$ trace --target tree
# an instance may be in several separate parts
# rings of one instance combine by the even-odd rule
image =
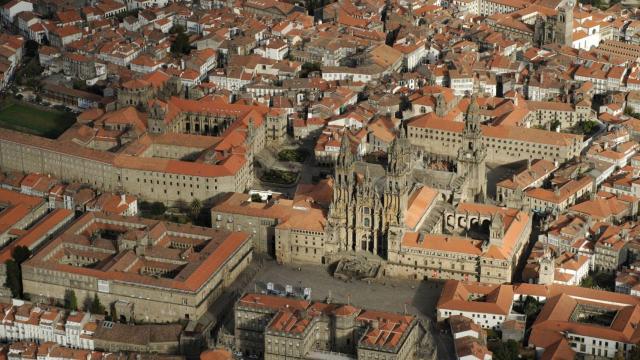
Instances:
[[[596,122],[592,120],[587,120],[589,121],[584,121],[580,123],[580,127],[583,133],[586,134],[590,134],[595,131],[597,124]]]
[[[194,221],[198,218],[202,210],[202,204],[200,200],[196,199],[194,199],[190,204],[190,210],[189,208],[190,214],[191,216]]]
[[[30,257],[32,253],[30,249],[24,246],[16,246],[12,251],[12,258],[19,264],[21,264]]]
[[[175,25],[170,29],[169,33],[172,34],[184,33],[185,31],[184,27],[180,25]]]
[[[39,77],[44,69],[40,65],[37,57],[32,57],[21,69],[17,71],[16,76],[16,80],[19,84],[24,85],[35,87],[37,86],[39,81]]]
[[[78,306],[76,294],[75,294],[74,290],[69,289],[65,291],[64,300],[64,308],[70,310],[77,310]]]
[[[98,294],[95,294],[90,306],[90,312],[94,314],[104,314],[105,310],[105,307],[101,304],[100,300],[97,295]]]
[[[321,69],[320,64],[316,63],[312,63],[306,62],[301,66],[300,78],[304,78],[308,77],[309,73],[322,70]]]
[[[399,109],[401,112],[411,109],[412,105],[411,101],[409,99],[406,95],[401,95],[400,98]]]
[[[36,41],[32,40],[27,40],[25,43],[24,47],[25,51],[25,56],[28,57],[34,57],[38,56],[38,51],[39,45]]]
[[[6,279],[5,286],[11,290],[12,296],[14,298],[22,298],[23,294],[22,291],[22,287],[20,267],[13,259],[10,259],[5,262],[6,270]]]
[[[164,214],[166,211],[166,206],[161,202],[153,202],[150,208],[151,214],[159,216]]]
[[[176,35],[174,40],[171,46],[170,51],[174,54],[178,55],[183,54],[189,54],[191,50],[191,46],[189,42],[189,36],[184,32],[184,28],[180,26],[174,26],[170,31]]]
[[[635,112],[633,108],[630,106],[626,106],[624,110],[624,113],[625,115],[640,119],[640,113]]]
[[[508,340],[507,342],[501,343],[498,346],[495,350],[493,355],[493,359],[500,360],[508,360],[517,359],[519,354],[519,346],[517,342],[513,340]]]
[[[385,43],[388,46],[393,46],[395,42],[400,29],[401,28],[397,28],[391,31],[390,31],[386,34]]]
[[[627,359],[630,360],[640,360],[640,346],[635,346],[629,351]]]
[[[14,298],[23,298],[23,292],[21,270],[21,264],[31,256],[31,252],[26,246],[16,246],[12,251],[12,259],[10,259],[5,262],[7,275],[6,276],[6,281],[5,286],[10,289]]]
[[[73,88],[79,90],[83,91],[87,91],[88,89],[86,82],[80,79],[74,79],[72,85]]]
[[[592,288],[594,287],[594,282],[592,277],[591,276],[587,276],[582,280],[580,285],[581,287]]]
[[[119,321],[117,312],[115,302],[111,304],[111,321],[116,322],[118,322]]]

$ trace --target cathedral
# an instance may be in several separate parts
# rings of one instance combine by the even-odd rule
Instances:
[[[473,280],[491,283],[509,283],[531,233],[532,218],[527,211],[493,205],[487,195],[486,159],[487,155],[478,103],[474,96],[466,110],[461,137],[455,141],[459,147],[456,157],[444,167],[430,155],[408,141],[406,124],[401,124],[395,138],[387,148],[387,160],[381,164],[358,160],[347,134],[343,134],[339,156],[336,160],[334,177],[315,184],[303,185],[293,199],[278,199],[255,203],[245,194],[237,193],[212,208],[213,226],[230,229],[253,229],[255,247],[260,251],[273,252],[279,263],[336,264],[334,274],[339,277],[374,278],[385,276],[398,277]]]
[[[406,128],[401,125],[397,136],[388,149],[386,166],[356,160],[351,148],[348,139],[343,138],[339,156],[335,166],[333,200],[330,205],[327,222],[327,253],[332,253],[340,256],[346,252],[365,252],[374,254],[384,259],[388,258],[389,244],[393,237],[401,236],[404,231],[417,231],[422,223],[414,220],[424,219],[431,209],[419,202],[432,193],[435,201],[440,200],[454,205],[464,202],[483,202],[486,197],[486,171],[485,162],[486,154],[481,131],[481,118],[477,101],[474,96],[465,116],[465,126],[463,134],[463,143],[458,152],[456,174],[452,174],[455,178],[455,188],[440,192],[421,183],[416,175],[416,171],[422,164],[422,153],[413,147],[407,138]],[[451,193],[447,197],[442,193]]]

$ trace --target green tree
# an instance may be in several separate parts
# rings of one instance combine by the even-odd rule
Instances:
[[[12,259],[10,259],[5,262],[7,275],[5,286],[10,289],[14,298],[23,298],[23,292],[21,270],[21,264],[31,256],[31,251],[27,247],[21,246],[16,246],[12,251]]]
[[[27,40],[25,43],[24,47],[25,51],[25,56],[28,57],[34,57],[38,56],[38,51],[39,45],[36,41],[32,40]]]
[[[172,44],[171,43],[170,51],[174,54],[178,55],[183,54],[189,54],[191,50],[191,46],[189,42],[189,36],[184,32],[184,28],[180,26],[174,26],[171,30],[172,33],[175,34],[175,38]]]
[[[12,296],[14,298],[22,298],[23,294],[22,291],[22,287],[20,267],[14,259],[10,259],[5,262],[6,270],[6,279],[5,286],[11,290]]]
[[[524,304],[524,312],[527,317],[534,316],[541,310],[541,306],[539,302],[539,301],[532,297],[528,296],[527,297]]]
[[[80,79],[74,79],[72,85],[73,88],[78,90],[87,91],[88,89],[86,82]]]
[[[629,106],[626,106],[624,110],[624,114],[628,116],[630,116],[636,118],[640,118],[640,114],[636,112],[635,112],[633,108]]]
[[[198,219],[202,210],[202,204],[200,200],[198,199],[194,199],[190,204],[190,209],[189,207],[190,214],[192,218],[194,221]]]
[[[408,97],[405,95],[401,95],[400,98],[399,110],[402,111],[408,110],[411,109],[412,104]]]
[[[30,249],[24,246],[16,246],[12,251],[12,258],[19,264],[21,264],[30,257],[32,253]]]
[[[594,282],[592,277],[591,276],[587,276],[582,280],[580,285],[581,287],[592,288],[594,287]]]
[[[64,308],[70,310],[77,310],[78,306],[77,298],[74,290],[69,289],[65,291],[64,300]]]
[[[509,340],[509,341],[499,344],[495,350],[493,355],[493,359],[498,360],[508,360],[517,359],[519,354],[519,346],[517,342],[513,340]]]
[[[309,73],[322,70],[321,69],[321,65],[317,63],[313,63],[305,62],[301,67],[300,78],[304,78],[308,77]]]
[[[629,351],[627,359],[630,360],[640,360],[640,346],[636,346]]]
[[[580,127],[583,133],[586,134],[590,134],[594,132],[596,128],[597,124],[596,122],[592,120],[587,120],[589,121],[584,121],[580,123]]]
[[[111,304],[111,312],[110,317],[111,315],[111,321],[116,322],[118,322],[119,321],[118,316],[116,309],[115,302]]]
[[[150,207],[150,210],[151,214],[158,216],[163,215],[166,211],[166,206],[161,202],[153,202]]]
[[[16,80],[19,84],[24,85],[35,87],[39,84],[39,77],[43,70],[39,63],[38,57],[33,57],[21,68],[17,71],[16,76]]]
[[[184,27],[180,25],[175,25],[170,29],[169,33],[172,34],[184,33],[185,31]]]
[[[179,211],[183,213],[187,213],[189,210],[189,205],[186,201],[182,199],[179,199],[175,201],[174,205]]]
[[[92,303],[91,301],[90,312],[94,314],[104,314],[105,310],[105,308],[100,301],[100,300],[97,295],[98,294],[95,294]]]

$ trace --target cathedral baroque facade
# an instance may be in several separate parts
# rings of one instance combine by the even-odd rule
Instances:
[[[402,129],[398,138],[391,144],[388,154],[388,166],[384,169],[373,164],[358,163],[360,168],[364,168],[364,172],[357,172],[355,159],[347,139],[343,137],[340,153],[336,163],[333,197],[328,216],[329,252],[362,251],[382,256],[387,252],[386,240],[389,230],[402,227],[404,214],[410,191],[409,177],[412,169],[411,156],[411,147],[406,138],[406,133]],[[384,176],[377,176],[372,173],[372,168],[378,173],[383,172]]]

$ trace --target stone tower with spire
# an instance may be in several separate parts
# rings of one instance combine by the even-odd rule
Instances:
[[[462,136],[462,145],[458,151],[457,162],[457,169],[458,175],[465,178],[465,184],[462,189],[460,201],[474,201],[481,202],[485,200],[487,183],[486,174],[486,150],[481,129],[481,119],[476,96],[474,95],[472,98],[465,117],[465,124]]]
[[[411,170],[411,158],[410,145],[406,136],[406,131],[402,126],[398,135],[392,142],[389,147],[388,154],[388,162],[386,172],[386,181],[384,193],[385,211],[385,217],[386,223],[390,226],[401,226],[403,223],[403,214],[407,206],[409,190],[409,177]]]
[[[404,226],[404,213],[408,206],[409,195],[411,186],[409,182],[412,164],[411,146],[406,136],[406,129],[401,125],[397,137],[393,140],[388,149],[388,161],[386,171],[384,194],[384,226],[387,239],[386,248],[380,252],[385,254],[391,248],[397,247],[397,243],[400,239],[401,233]]]
[[[350,245],[351,240],[349,234],[352,232],[348,229],[349,205],[353,196],[354,180],[354,168],[355,158],[352,152],[349,138],[345,129],[342,136],[340,151],[335,166],[334,178],[333,199],[330,205],[328,217],[328,222],[329,236],[328,243],[335,251],[343,251],[350,250]]]

